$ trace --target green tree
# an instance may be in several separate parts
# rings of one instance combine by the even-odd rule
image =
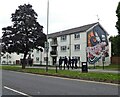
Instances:
[[[110,39],[112,47],[111,49],[112,51],[112,56],[120,56],[120,49],[119,51],[120,47],[120,42],[119,44],[120,40],[120,3],[119,1],[116,11],[116,15],[118,19],[116,23],[116,27],[118,31],[118,35],[114,36],[115,37],[111,36]]]
[[[120,42],[119,44],[120,40],[120,35],[115,36],[113,37],[112,35],[109,39],[111,42],[111,52],[112,56],[120,56]]]
[[[37,21],[37,16],[38,16],[36,12],[32,9],[32,5],[28,4],[29,5],[23,4],[25,5],[21,5],[17,8],[19,9],[16,9],[15,13],[13,13],[11,19],[13,23],[13,25],[11,26],[9,26],[2,28],[3,32],[2,41],[3,52],[5,53],[6,52],[11,53],[15,52],[19,54],[19,53],[23,53],[24,55],[24,56],[23,60],[26,60],[26,58],[29,52],[33,50],[34,49],[39,49],[40,47],[44,47],[44,43],[46,40],[46,36],[43,32],[43,26],[40,25]],[[24,69],[26,64],[25,65],[25,61],[24,61],[22,65],[23,70]]]
[[[116,17],[117,15],[118,21],[116,23],[116,27],[118,30],[118,34],[120,34],[120,3],[119,1],[116,12]]]

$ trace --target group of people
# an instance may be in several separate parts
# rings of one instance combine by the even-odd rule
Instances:
[[[62,69],[62,65],[64,61],[64,71],[66,66],[67,67],[69,71],[69,67],[70,68],[74,69],[73,68],[77,69],[78,68],[77,63],[78,63],[78,59],[73,57],[71,58],[72,57],[67,58],[66,55],[64,58],[60,57],[59,60],[59,68]]]

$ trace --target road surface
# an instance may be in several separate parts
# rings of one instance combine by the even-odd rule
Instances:
[[[114,84],[109,84],[101,82],[98,82],[86,81],[74,79],[64,78],[48,76],[32,74],[16,72],[12,71],[2,70],[2,95],[25,95],[31,97],[34,95],[118,95],[118,85]]]

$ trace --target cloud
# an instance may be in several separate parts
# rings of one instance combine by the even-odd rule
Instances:
[[[115,24],[117,20],[116,13],[115,13],[119,0],[81,0],[49,0],[50,4],[49,9],[49,33],[57,32],[63,30],[72,28],[80,26],[91,23],[98,22],[96,14],[97,16],[97,13],[100,19],[100,22],[110,35],[116,35],[117,33],[117,31],[115,27]],[[47,0],[9,0],[2,0],[2,2],[0,4],[0,12],[2,13],[0,17],[0,29],[5,26],[11,25],[12,24],[10,19],[11,15],[11,13],[14,13],[16,9],[17,9],[19,5],[26,3],[28,4],[29,3],[33,5],[33,9],[37,12],[38,16],[38,20],[37,20],[40,24],[44,26],[44,33],[46,33],[47,17]],[[0,36],[2,35],[0,32]]]

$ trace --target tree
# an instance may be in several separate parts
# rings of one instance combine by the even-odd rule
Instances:
[[[12,26],[9,26],[2,28],[3,32],[2,41],[3,52],[5,53],[6,52],[11,53],[15,52],[19,54],[19,53],[23,53],[24,54],[23,61],[24,59],[24,64],[22,64],[22,68],[25,69],[25,61],[28,53],[34,49],[39,49],[40,45],[42,47],[44,47],[44,43],[46,40],[46,36],[43,32],[43,26],[40,25],[37,21],[37,16],[38,16],[36,12],[32,9],[32,5],[28,4],[29,5],[23,4],[25,5],[21,5],[17,8],[19,9],[16,9],[15,13],[13,13],[11,14],[12,18],[11,16],[11,22],[12,20],[13,24]]]
[[[119,44],[120,40],[120,35],[115,36],[113,37],[112,35],[109,39],[111,42],[111,52],[112,56],[120,56],[120,52],[119,47],[120,49],[120,42]]]
[[[118,21],[116,23],[116,27],[118,30],[118,34],[120,34],[120,3],[119,1],[116,12],[116,17],[117,15]]]
[[[109,38],[111,42],[112,48],[111,47],[112,52],[112,56],[120,56],[120,52],[119,47],[120,49],[120,42],[119,44],[120,40],[120,3],[119,1],[116,11],[116,15],[118,19],[118,21],[116,23],[116,27],[118,31],[118,35],[114,36],[115,37],[112,36]]]

